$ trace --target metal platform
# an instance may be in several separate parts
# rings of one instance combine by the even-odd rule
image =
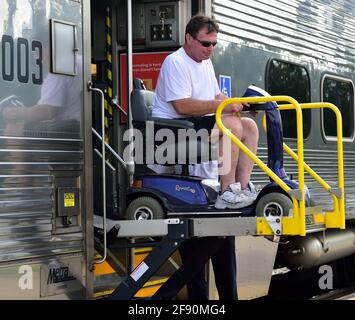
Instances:
[[[129,220],[116,220],[106,219],[108,232],[115,228],[116,230],[118,238],[127,237],[147,237],[164,236],[168,234],[169,227],[182,224],[187,224],[190,226],[189,231],[189,237],[227,236],[257,235],[256,228],[256,217],[206,217],[200,218],[177,218],[150,220],[143,220],[139,221]],[[98,216],[94,216],[94,227],[101,229],[103,228],[103,224],[102,217]]]
[[[116,238],[162,237],[151,252],[139,266],[126,278],[121,283],[111,294],[110,299],[126,300],[132,298],[159,269],[181,245],[186,240],[193,237],[201,237],[201,241],[211,249],[207,252],[200,252],[185,263],[168,279],[154,295],[151,299],[172,299],[180,290],[205,264],[215,252],[219,249],[223,242],[225,236],[235,236],[256,235],[256,217],[227,217],[215,218],[209,217],[207,218],[182,218],[155,220],[143,220],[139,221],[119,220],[106,219],[107,229],[107,233],[114,234]],[[103,229],[103,218],[95,215],[94,222],[94,228]]]
[[[199,253],[179,268],[161,287],[152,297],[152,299],[172,299],[179,291],[203,266],[220,247],[225,236],[233,236],[240,237],[249,235],[254,236],[258,235],[257,230],[258,218],[248,216],[230,217],[226,216],[218,217],[202,217],[190,217],[174,218],[155,220],[142,220],[138,221],[130,220],[106,220],[107,228],[107,233],[116,238],[130,238],[161,237],[158,241],[149,255],[135,269],[131,274],[127,276],[111,294],[110,299],[127,300],[132,298],[172,255],[182,244],[186,240],[195,237],[200,237],[202,242],[210,248],[208,253]],[[309,233],[322,230],[324,229],[324,225],[309,218],[306,225]],[[103,229],[103,219],[99,216],[94,216],[94,228]]]

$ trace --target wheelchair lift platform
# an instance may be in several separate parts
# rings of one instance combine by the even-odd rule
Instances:
[[[189,227],[188,234],[184,233],[183,238],[186,236],[193,237],[224,236],[234,236],[257,235],[256,224],[256,217],[199,217],[197,218],[175,218],[151,220],[116,220],[106,219],[108,233],[115,228],[117,233],[116,238],[135,237],[151,237],[164,236],[168,235],[169,231],[177,225],[188,225]],[[102,217],[95,215],[94,218],[94,226],[99,229],[103,229],[102,224]]]
[[[259,235],[257,228],[258,218],[254,216],[248,216],[230,217],[226,216],[220,217],[188,217],[148,220],[116,220],[106,219],[107,233],[116,238],[158,238],[151,253],[135,268],[131,274],[126,277],[112,293],[109,298],[115,300],[130,300],[172,255],[183,243],[185,240],[196,237],[200,238],[201,244],[209,248],[208,252],[198,252],[196,256],[192,257],[182,265],[170,277],[151,298],[154,300],[162,300],[174,298],[187,282],[192,279],[195,275],[205,264],[220,248],[226,236],[236,236]],[[99,230],[103,230],[103,217],[94,215],[94,226]],[[317,229],[313,223],[313,228],[307,228],[309,232],[319,231],[325,226],[319,225]]]
[[[222,245],[225,236],[240,236],[256,234],[256,217],[220,217],[216,218],[210,217],[206,218],[176,218],[138,221],[134,220],[116,220],[106,219],[107,233],[113,233],[118,238],[141,238],[161,237],[151,252],[121,283],[112,293],[109,298],[113,300],[128,300],[133,298],[133,297],[183,243],[186,240],[195,237],[201,237],[201,245],[209,246],[209,252],[200,252],[185,263],[173,274],[169,278],[150,299],[159,300],[170,299],[176,296],[182,288],[205,264],[218,250]],[[103,230],[103,224],[102,217],[98,216],[94,216],[94,227]]]

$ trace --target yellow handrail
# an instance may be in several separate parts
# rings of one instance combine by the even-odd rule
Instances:
[[[287,96],[272,96],[270,97],[260,97],[234,98],[228,99],[222,102],[216,111],[216,122],[221,131],[226,135],[274,181],[286,192],[291,196],[294,208],[294,215],[291,217],[283,217],[282,222],[283,234],[291,235],[296,234],[304,236],[306,233],[305,216],[304,181],[304,169],[327,191],[331,193],[334,205],[334,211],[325,213],[325,224],[327,228],[338,228],[345,229],[345,206],[344,183],[343,151],[342,136],[342,117],[340,111],[335,105],[326,102],[318,103],[308,103],[300,104],[292,98]],[[224,126],[221,119],[223,109],[228,105],[232,103],[252,103],[269,102],[272,101],[288,101],[290,104],[279,106],[280,110],[296,110],[297,132],[297,143],[298,155],[283,142],[283,149],[297,162],[298,168],[299,188],[303,198],[299,201],[288,191],[292,190],[269,168],[254,154],[235,136]],[[329,108],[336,114],[337,136],[338,162],[338,185],[341,192],[340,196],[332,192],[330,185],[326,182],[304,162],[303,136],[302,109],[314,109],[317,108]],[[265,218],[258,218],[258,230],[259,234],[269,234],[271,229],[268,224]],[[266,121],[264,116],[263,124],[266,131]]]
[[[331,186],[326,182],[311,168],[309,166],[305,161],[304,163],[304,167],[307,172],[327,191],[330,192],[331,188]],[[297,162],[298,160],[298,155],[285,143],[283,143],[283,148],[286,153],[290,156]],[[266,115],[264,115],[263,120],[263,125],[265,132],[267,132],[266,121]],[[334,205],[337,206],[337,197],[333,194],[331,194],[333,201]],[[286,105],[287,107],[285,108],[284,109],[284,105],[279,107],[280,110],[289,110],[293,108],[289,107],[291,105]],[[303,108],[304,104],[300,104],[301,108]]]
[[[343,153],[343,144],[342,121],[342,117],[341,113],[337,107],[333,104],[326,102],[319,103],[306,103],[300,104],[302,109],[320,109],[329,108],[334,112],[336,117],[337,135],[338,168],[338,186],[341,191],[341,196],[339,200],[334,193],[331,194],[333,200],[334,206],[334,211],[326,213],[326,227],[331,228],[336,228],[345,229],[345,197],[344,176]],[[305,169],[325,190],[329,192],[331,191],[331,187],[316,173],[305,163]],[[285,151],[293,158],[297,161],[297,156],[285,143],[283,146]],[[290,110],[295,109],[291,103],[290,105],[285,105],[279,106],[279,110]],[[337,214],[339,211],[339,215]]]
[[[226,135],[251,159],[272,179],[285,191],[289,193],[290,189],[287,185],[253,153],[235,136],[223,125],[221,118],[223,110],[226,106],[232,103],[254,103],[278,101],[285,101],[290,103],[296,111],[297,127],[298,169],[299,187],[301,193],[301,200],[298,201],[294,196],[290,195],[292,199],[294,208],[294,213],[292,217],[282,217],[282,228],[284,234],[295,235],[300,235],[304,236],[306,234],[305,211],[304,180],[304,164],[303,141],[303,135],[302,110],[298,102],[294,99],[288,96],[271,96],[269,97],[258,97],[236,98],[225,99],[219,106],[216,111],[216,122],[220,130]],[[265,218],[258,218],[258,229],[260,234],[265,232],[265,230],[270,230]]]

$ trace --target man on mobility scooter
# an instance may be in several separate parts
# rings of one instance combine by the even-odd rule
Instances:
[[[143,131],[149,121],[154,121],[154,130],[162,128],[189,130],[207,130],[212,141],[216,139],[228,139],[220,130],[215,128],[215,112],[220,104],[227,98],[219,90],[210,58],[217,38],[218,27],[212,19],[202,16],[194,16],[186,27],[185,45],[177,51],[166,58],[161,69],[155,94],[148,91],[136,89],[131,93],[133,125]],[[132,188],[128,196],[127,218],[135,220],[146,219],[162,219],[167,217],[200,216],[219,216],[225,214],[233,216],[246,215],[287,215],[292,205],[291,199],[279,191],[276,183],[272,182],[263,188],[258,196],[249,180],[253,164],[249,157],[232,144],[230,153],[224,152],[222,143],[220,143],[220,157],[223,163],[230,162],[229,170],[220,174],[221,190],[220,194],[205,184],[202,179],[191,177],[196,170],[190,170],[190,176],[186,174],[181,176],[167,175],[144,175],[136,177],[136,188]],[[234,237],[226,237],[223,242],[219,236],[218,237],[192,238],[184,242],[179,248],[182,258],[183,264],[193,261],[195,267],[189,276],[188,289],[190,299],[207,299],[207,288],[203,273],[206,254],[214,246],[214,252],[211,256],[214,268],[217,288],[221,299],[236,299],[236,270]],[[257,109],[266,111],[268,143],[268,167],[292,188],[297,188],[297,184],[289,180],[283,168],[283,142],[281,118],[275,102],[269,102],[250,106],[237,103],[226,106],[222,119],[224,125],[255,154],[258,142],[258,129],[253,119],[235,116],[246,106],[255,112]],[[250,85],[243,97],[262,96],[269,96],[268,92]],[[191,159],[187,153],[188,161],[178,153],[175,164],[201,163],[199,156]],[[199,164],[199,173],[211,167],[211,162]],[[193,145],[202,153],[204,149],[201,141]],[[176,141],[177,147],[181,141]],[[204,142],[209,145],[211,141]]]
[[[213,67],[210,58],[217,40],[218,25],[211,19],[205,16],[197,15],[191,19],[186,28],[185,37],[185,45],[177,51],[166,58],[161,69],[157,85],[152,114],[154,118],[182,119],[191,122],[195,131],[206,130],[211,140],[220,140],[228,139],[229,148],[220,143],[219,152],[225,170],[228,163],[228,169],[220,173],[221,189],[221,194],[216,197],[214,205],[216,209],[234,209],[246,207],[252,204],[256,198],[255,188],[249,183],[253,162],[244,154],[239,152],[239,148],[231,143],[229,139],[225,137],[215,124],[215,112],[220,103],[229,97],[222,94],[218,86]],[[218,291],[221,299],[237,299],[236,281],[235,242],[234,237],[227,237],[221,245],[221,249],[212,257]],[[252,152],[256,153],[258,141],[258,130],[254,121],[248,118],[241,118],[233,115],[243,109],[243,104],[232,104],[225,109],[223,122]],[[207,290],[203,269],[188,283],[189,298],[198,300],[207,299]],[[168,178],[161,180],[158,189],[180,193],[185,190],[193,194],[199,195],[202,190],[197,186],[185,186]],[[188,241],[179,248],[183,262],[200,250],[208,250],[202,239],[195,238]],[[205,178],[213,176],[210,170],[216,169],[216,160],[191,166],[188,174]],[[128,217],[137,219],[136,205],[128,207]],[[144,181],[146,186],[158,186],[153,182],[147,177]],[[168,202],[175,204],[177,199],[172,199],[173,195],[167,197]],[[147,212],[142,212],[140,218],[148,216]],[[175,183],[175,189],[169,189]]]

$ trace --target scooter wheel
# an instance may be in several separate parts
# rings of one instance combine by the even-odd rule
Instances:
[[[258,202],[256,206],[255,212],[258,217],[266,217],[270,215],[275,216],[289,216],[289,210],[293,208],[293,202],[289,197],[284,194],[276,192],[272,192],[267,194],[261,198]]]
[[[160,219],[164,219],[164,211],[162,207],[158,201],[153,198],[149,197],[139,197],[130,203],[127,209],[126,214],[126,220],[147,220]]]

